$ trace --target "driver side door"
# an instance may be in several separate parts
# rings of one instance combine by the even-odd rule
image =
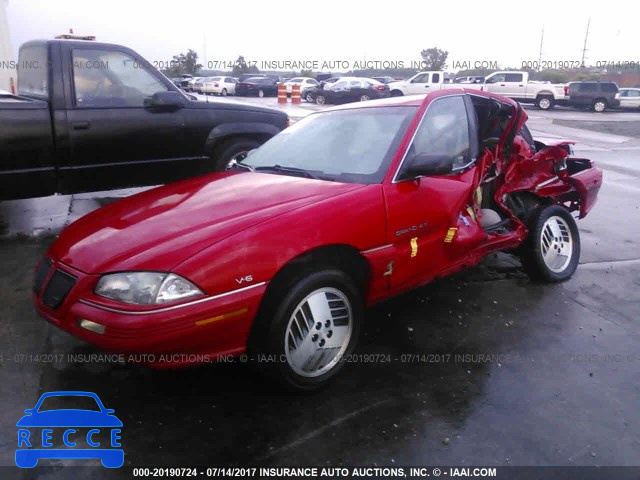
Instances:
[[[56,111],[57,125],[66,125],[70,155],[60,160],[61,191],[85,191],[157,184],[187,176],[196,171],[202,154],[188,142],[182,108],[164,109],[149,107],[147,103],[153,94],[170,90],[154,70],[143,60],[121,50],[87,47],[70,49],[66,52],[70,90],[66,111]],[[64,114],[66,122],[60,122]],[[189,101],[185,97],[185,106]]]
[[[384,184],[383,190],[387,207],[387,241],[394,246],[393,273],[389,275],[391,290],[411,288],[428,282],[436,275],[449,267],[461,258],[462,252],[448,248],[457,236],[461,214],[471,223],[467,208],[472,206],[477,148],[477,135],[475,122],[470,119],[464,95],[439,96],[429,104],[399,167],[391,183]],[[452,169],[452,173],[415,177],[409,175],[407,171],[412,159],[419,155],[446,156]]]

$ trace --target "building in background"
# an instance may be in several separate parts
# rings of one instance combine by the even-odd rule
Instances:
[[[7,11],[8,7],[8,0],[0,0],[0,90],[10,90],[11,77],[15,82],[16,76],[16,70],[11,68],[15,60],[13,51],[10,40],[9,30],[8,15]]]

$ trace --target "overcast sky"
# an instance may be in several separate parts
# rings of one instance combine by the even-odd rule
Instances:
[[[616,3],[589,2],[564,0],[486,1],[437,0],[428,3],[420,0],[357,0],[301,2],[297,10],[293,8],[295,1],[243,0],[228,2],[193,0],[186,2],[166,2],[143,0],[8,0],[8,19],[13,49],[16,53],[20,44],[33,38],[51,38],[72,28],[76,34],[96,36],[99,41],[123,44],[134,49],[152,62],[170,60],[173,55],[191,48],[199,52],[200,62],[231,61],[241,54],[251,60],[336,60],[349,62],[378,60],[401,61],[419,60],[421,49],[436,46],[449,51],[448,61],[497,61],[501,67],[519,67],[524,60],[538,60],[541,31],[544,22],[543,60],[580,60],[589,15],[592,19],[588,41],[587,64],[593,64],[598,60],[640,61],[640,8]]]

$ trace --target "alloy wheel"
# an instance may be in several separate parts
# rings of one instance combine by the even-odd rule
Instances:
[[[299,375],[305,377],[317,377],[327,372],[337,365],[349,344],[353,329],[353,313],[348,297],[341,291],[334,288],[324,287],[313,291],[308,295],[296,306],[285,330],[284,349],[287,361],[292,370]]]
[[[540,237],[540,249],[544,263],[553,273],[560,273],[565,269],[571,260],[573,249],[573,240],[571,230],[567,222],[562,218],[558,216],[550,216],[543,225]]]

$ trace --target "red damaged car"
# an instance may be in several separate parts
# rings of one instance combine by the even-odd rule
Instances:
[[[526,272],[534,279],[553,282],[569,279],[579,262],[580,240],[574,217],[582,218],[593,208],[603,175],[591,160],[569,157],[569,143],[547,146],[534,141],[525,125],[527,114],[513,100],[473,90],[450,89],[419,97],[404,97],[352,104],[308,115],[224,171],[164,186],[113,203],[81,218],[64,230],[36,269],[33,298],[38,312],[53,324],[109,352],[148,354],[149,366],[168,367],[202,361],[208,355],[249,355],[273,360],[261,363],[266,372],[292,389],[307,390],[323,385],[341,369],[343,356],[354,350],[366,306],[471,266],[493,251],[517,251]]]

